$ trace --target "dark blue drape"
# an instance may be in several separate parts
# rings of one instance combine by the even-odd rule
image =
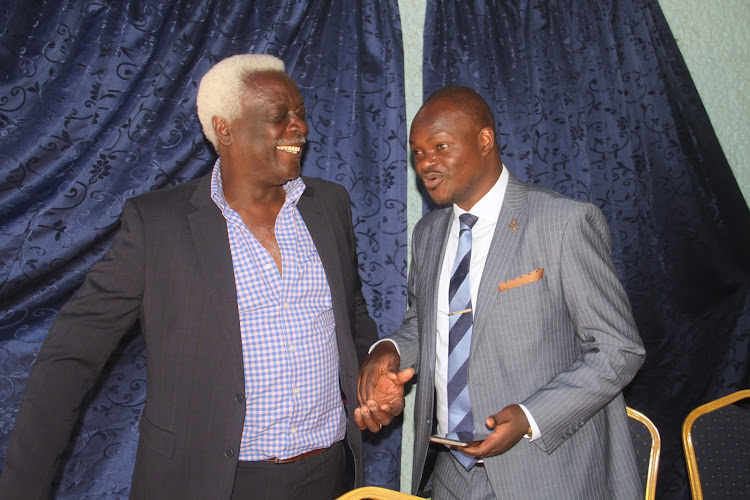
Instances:
[[[208,173],[216,156],[201,133],[195,110],[195,96],[200,78],[216,62],[235,53],[270,53],[282,57],[306,100],[310,132],[302,173],[339,182],[350,191],[366,300],[382,335],[400,323],[405,307],[406,227],[406,172],[403,55],[397,0],[234,1],[230,0],[50,1],[14,0],[0,5],[0,453],[2,457],[31,365],[60,306],[80,284],[87,270],[105,251],[126,198]],[[146,386],[144,345],[136,330],[122,344],[83,406],[81,421],[61,465],[57,498],[127,496]],[[400,429],[374,446],[366,446],[366,483],[398,488]]]
[[[648,355],[642,370],[626,392],[627,403],[652,418],[661,432],[663,446],[658,488],[661,498],[689,498],[679,428],[689,411],[700,404],[749,385],[747,364],[750,346],[750,213],[733,177],[685,65],[656,0],[513,0],[504,2],[428,0],[425,35],[424,84],[425,95],[446,84],[463,84],[478,90],[495,110],[504,163],[520,178],[596,204],[606,213],[613,237],[613,258],[628,293]]]

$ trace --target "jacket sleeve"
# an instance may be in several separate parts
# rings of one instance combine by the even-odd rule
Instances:
[[[645,359],[645,351],[638,333],[627,296],[616,274],[610,255],[610,236],[606,221],[600,210],[592,204],[577,203],[564,230],[560,252],[561,279],[565,303],[573,323],[580,347],[580,357],[566,370],[561,372],[522,403],[526,406],[541,429],[542,438],[533,442],[551,453],[598,411],[614,399],[633,378]]]
[[[109,249],[101,260],[90,269],[82,285],[59,312],[32,368],[10,438],[0,482],[0,498],[46,499],[61,456],[69,440],[72,429],[77,420],[82,399],[98,378],[104,366],[121,339],[136,322],[143,293],[145,264],[144,260],[142,220],[134,203],[128,200],[124,206],[120,227]]]

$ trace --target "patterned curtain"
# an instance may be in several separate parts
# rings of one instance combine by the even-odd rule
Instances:
[[[688,412],[696,406],[749,385],[750,316],[750,214],[721,149],[676,44],[656,0],[511,0],[499,2],[428,0],[425,34],[424,95],[446,84],[462,84],[476,89],[494,107],[503,160],[513,173],[524,180],[597,204],[607,216],[613,238],[613,257],[620,277],[627,289],[647,352],[645,364],[625,393],[628,404],[654,419],[664,442],[657,490],[662,498],[689,498],[679,428]]]
[[[210,0],[189,2],[176,0],[10,0],[0,5],[0,306],[0,460],[4,452],[29,371],[59,307],[80,284],[88,268],[99,259],[108,246],[124,200],[137,194],[190,180],[209,171],[216,156],[201,133],[194,106],[199,79],[216,62],[235,53],[269,53],[282,57],[306,100],[310,133],[302,173],[344,184],[351,194],[361,273],[369,308],[383,335],[400,324],[405,309],[406,227],[406,173],[403,53],[397,0]],[[120,347],[83,405],[82,415],[59,471],[56,498],[127,497],[146,387],[144,344],[136,329]],[[366,448],[366,483],[398,489],[400,428]]]

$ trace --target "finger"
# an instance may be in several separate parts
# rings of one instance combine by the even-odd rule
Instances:
[[[494,456],[500,454],[503,446],[502,443],[503,442],[502,438],[499,434],[493,433],[476,446],[471,446],[463,448],[461,450],[472,456],[481,457],[485,457]]]
[[[387,411],[382,410],[377,404],[374,400],[370,400],[367,405],[370,411],[370,414],[375,421],[384,426],[390,424],[395,415]]]
[[[369,408],[365,407],[360,408],[362,417],[363,419],[363,423],[368,430],[373,433],[377,433],[381,429],[383,425],[374,418],[371,413]]]
[[[401,401],[385,403],[380,405],[379,408],[381,411],[386,412],[394,416],[400,415],[403,410],[405,405],[403,399]]]
[[[354,419],[355,423],[360,430],[364,430],[367,428],[364,422],[361,412],[359,408],[356,408],[354,412]]]
[[[360,405],[364,406],[367,400],[371,398],[380,373],[376,370],[372,368],[363,367],[358,378],[358,400]]]
[[[414,368],[408,368],[401,371],[396,374],[396,381],[402,385],[406,383],[411,380],[414,375]]]

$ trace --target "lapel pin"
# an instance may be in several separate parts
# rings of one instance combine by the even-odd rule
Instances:
[[[513,218],[509,224],[508,225],[510,228],[511,232],[513,232],[519,227],[516,218]]]

